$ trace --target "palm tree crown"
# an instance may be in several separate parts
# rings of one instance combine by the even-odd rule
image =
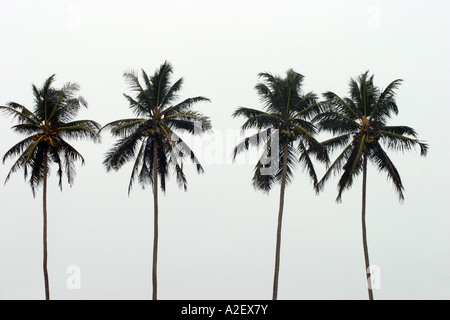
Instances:
[[[45,176],[44,172],[49,168],[49,163],[55,163],[58,167],[57,174],[59,178],[59,185],[61,189],[64,174],[69,184],[72,185],[75,172],[74,161],[79,159],[84,164],[84,159],[80,153],[65,140],[74,138],[89,139],[99,142],[98,131],[100,127],[98,123],[90,120],[74,120],[81,107],[87,107],[87,103],[84,98],[76,95],[80,85],[73,83],[66,83],[60,90],[51,86],[55,80],[55,74],[47,78],[41,89],[32,84],[35,105],[33,111],[16,102],[10,102],[5,106],[1,106],[0,110],[16,119],[18,124],[12,127],[14,131],[28,136],[8,150],[3,158],[3,163],[9,158],[19,156],[11,168],[6,180],[15,172],[23,168],[25,178],[29,178],[29,183],[35,196],[36,187],[41,184]]]
[[[398,171],[387,154],[386,150],[404,151],[419,146],[422,156],[427,155],[428,145],[418,140],[416,131],[412,128],[407,126],[387,126],[387,120],[394,114],[398,114],[398,109],[395,98],[397,89],[403,80],[398,79],[390,83],[383,91],[374,85],[372,77],[367,72],[355,79],[351,79],[349,84],[350,88],[350,97],[341,98],[333,92],[324,93],[329,109],[316,117],[320,130],[328,131],[337,136],[322,143],[327,150],[332,151],[340,147],[344,149],[328,169],[319,184],[321,190],[333,172],[342,172],[338,185],[338,192],[337,201],[341,200],[343,191],[351,187],[356,176],[362,172],[365,157],[376,165],[380,171],[386,172],[388,177],[393,183],[400,200],[404,199],[404,188]]]
[[[264,143],[264,154],[256,165],[253,180],[253,186],[257,189],[267,192],[271,190],[275,182],[281,182],[283,165],[286,159],[286,178],[287,182],[291,181],[292,175],[296,165],[299,164],[304,165],[315,186],[317,182],[317,176],[310,156],[312,152],[319,160],[327,162],[329,157],[321,145],[314,137],[317,130],[311,119],[321,111],[321,104],[317,99],[317,95],[312,92],[302,93],[302,87],[304,76],[290,69],[284,78],[266,73],[260,73],[259,77],[264,81],[258,83],[255,88],[266,111],[243,107],[239,107],[231,116],[236,117],[243,116],[247,119],[241,127],[243,131],[249,129],[257,129],[258,133],[246,138],[235,147],[233,157],[252,146],[258,146]],[[262,174],[262,170],[267,164],[267,157],[277,156],[279,166],[270,172],[274,174]],[[274,146],[280,153],[275,155],[272,150]],[[286,155],[283,145],[288,145]]]
[[[104,128],[109,128],[113,136],[120,138],[105,156],[104,164],[108,170],[118,170],[127,162],[135,158],[128,190],[130,192],[133,183],[137,178],[143,187],[147,184],[153,185],[154,156],[154,150],[157,150],[157,171],[161,184],[161,189],[165,192],[165,185],[170,167],[174,168],[178,184],[186,190],[187,182],[183,169],[183,159],[187,155],[196,166],[198,172],[204,172],[202,167],[194,153],[184,141],[178,136],[176,132],[187,132],[195,135],[211,129],[210,119],[197,111],[192,110],[192,106],[196,103],[210,100],[201,96],[186,99],[179,103],[173,105],[184,82],[182,78],[171,85],[172,65],[166,61],[150,78],[143,69],[141,73],[144,83],[143,87],[139,81],[138,76],[135,72],[125,72],[124,76],[130,86],[131,90],[135,93],[135,97],[124,94],[129,103],[130,108],[137,117],[128,119],[118,120],[107,124]]]

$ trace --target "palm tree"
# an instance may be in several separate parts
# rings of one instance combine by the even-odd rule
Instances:
[[[130,85],[131,91],[135,93],[135,97],[124,94],[132,111],[138,117],[119,120],[107,124],[104,128],[109,128],[112,135],[119,138],[112,148],[107,152],[104,163],[108,171],[113,170],[117,171],[127,162],[135,158],[128,189],[129,194],[133,183],[137,178],[143,187],[147,184],[153,185],[154,207],[154,232],[152,280],[153,286],[152,299],[157,300],[157,262],[158,240],[158,186],[159,180],[164,193],[169,170],[175,170],[177,183],[186,191],[187,181],[183,169],[184,156],[188,156],[195,165],[198,173],[202,173],[203,169],[194,153],[184,141],[178,136],[177,132],[183,132],[191,134],[201,133],[211,129],[211,123],[209,118],[196,111],[192,110],[192,106],[196,103],[210,100],[201,96],[186,99],[176,104],[172,104],[177,98],[183,83],[182,77],[172,85],[171,81],[172,67],[167,61],[155,71],[154,75],[149,77],[143,69],[141,75],[144,82],[142,86],[135,72],[125,72],[124,77]]]
[[[362,234],[369,299],[374,299],[370,281],[369,259],[366,228],[366,202],[367,164],[369,160],[377,167],[380,172],[385,172],[393,184],[401,202],[404,198],[404,188],[398,171],[385,150],[403,151],[410,150],[418,146],[420,150],[421,157],[427,154],[428,145],[417,139],[417,133],[413,128],[406,126],[387,126],[387,120],[394,114],[398,114],[398,109],[395,98],[397,89],[403,80],[399,79],[392,82],[383,91],[373,84],[373,75],[369,77],[368,71],[355,79],[351,79],[349,84],[350,88],[349,92],[350,97],[341,98],[333,92],[327,92],[323,95],[327,101],[329,109],[316,117],[320,130],[328,131],[337,136],[323,142],[324,147],[330,152],[342,146],[343,150],[325,173],[318,186],[320,190],[324,188],[324,183],[329,179],[332,173],[342,173],[338,185],[338,193],[336,201],[341,202],[343,191],[351,187],[356,177],[362,172],[363,176],[362,187]]]
[[[63,176],[66,176],[68,183],[72,186],[75,173],[74,161],[80,160],[84,165],[84,159],[80,153],[65,140],[70,139],[88,139],[99,142],[98,131],[100,127],[96,122],[89,120],[74,120],[81,107],[87,107],[87,102],[81,97],[76,95],[79,90],[79,84],[67,82],[61,89],[57,89],[52,86],[55,80],[55,74],[48,78],[40,90],[33,83],[32,87],[34,98],[34,111],[16,102],[10,102],[5,106],[0,106],[0,110],[15,119],[19,123],[12,127],[14,131],[28,136],[7,151],[3,158],[3,164],[9,158],[17,157],[6,178],[5,184],[14,172],[23,170],[25,179],[29,179],[29,183],[35,198],[37,186],[43,184],[43,266],[45,290],[45,299],[50,300],[49,280],[47,266],[48,257],[47,250],[47,180],[50,173],[50,164],[55,163],[58,168],[57,175],[59,179],[59,185],[62,191],[62,184]]]
[[[328,156],[320,144],[314,137],[316,133],[316,128],[310,120],[321,111],[321,104],[317,102],[317,97],[313,92],[303,93],[302,88],[304,76],[289,69],[285,78],[266,73],[260,73],[259,78],[263,79],[255,87],[262,103],[264,104],[264,111],[243,107],[236,109],[232,116],[236,117],[243,116],[246,120],[240,129],[244,131],[248,129],[258,129],[257,133],[245,138],[243,142],[237,145],[234,150],[234,156],[252,146],[264,145],[264,153],[256,165],[253,180],[253,186],[257,189],[268,193],[277,181],[281,184],[279,205],[273,289],[273,299],[277,300],[280,262],[281,236],[285,189],[287,183],[291,181],[295,165],[299,163],[304,166],[314,184],[317,185],[317,177],[310,154],[314,154],[317,159],[327,162]]]

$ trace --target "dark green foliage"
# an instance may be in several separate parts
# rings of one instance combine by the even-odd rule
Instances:
[[[81,107],[87,107],[86,101],[81,97],[76,95],[80,87],[75,83],[67,83],[60,89],[56,89],[52,85],[55,80],[55,75],[51,75],[40,89],[33,84],[32,88],[34,97],[34,109],[31,110],[20,104],[11,101],[5,106],[0,106],[0,111],[12,117],[18,124],[12,127],[14,131],[28,136],[8,150],[3,157],[3,163],[9,158],[18,157],[5,180],[10,178],[11,174],[19,170],[23,170],[25,179],[28,179],[34,195],[37,187],[41,184],[44,178],[45,166],[50,167],[51,163],[55,163],[58,168],[57,173],[61,189],[64,174],[69,184],[72,185],[75,172],[74,163],[77,159],[84,163],[82,155],[65,140],[70,139],[88,139],[99,142],[98,131],[100,127],[96,122],[89,120],[74,120]]]
[[[165,192],[165,184],[170,170],[174,170],[178,185],[186,190],[187,182],[183,169],[184,158],[190,159],[195,165],[197,170],[200,174],[204,170],[193,152],[185,142],[175,132],[187,132],[191,134],[199,134],[211,129],[210,119],[199,112],[192,110],[193,105],[199,102],[210,100],[201,96],[186,99],[178,103],[173,103],[178,99],[178,95],[183,83],[183,78],[171,84],[172,67],[170,63],[165,62],[150,78],[145,71],[141,70],[142,85],[136,72],[125,72],[124,77],[135,97],[124,94],[130,108],[137,118],[117,120],[108,124],[104,127],[110,130],[111,134],[119,139],[107,153],[103,163],[108,170],[118,170],[130,160],[135,159],[130,180],[128,192],[130,192],[133,184],[137,179],[143,187],[147,184],[153,185],[153,158],[156,143],[157,157],[157,170],[161,183],[161,189]]]
[[[400,200],[404,199],[404,188],[398,171],[387,154],[386,150],[405,151],[418,147],[422,156],[426,156],[428,148],[427,144],[418,140],[415,130],[406,126],[386,126],[388,119],[399,113],[395,98],[396,92],[402,81],[398,79],[389,84],[385,90],[381,91],[373,82],[373,76],[369,77],[368,71],[356,79],[352,79],[349,84],[349,97],[341,98],[333,92],[324,93],[326,110],[315,118],[321,130],[328,131],[337,136],[323,142],[324,147],[330,152],[341,148],[344,149],[328,169],[318,186],[321,190],[333,172],[341,174],[338,184],[338,192],[337,201],[341,201],[343,191],[351,187],[356,177],[362,172],[363,158],[366,157],[376,165],[380,172],[385,172],[394,185]]]
[[[301,88],[304,76],[289,69],[285,79],[268,73],[260,73],[258,77],[263,80],[255,86],[265,111],[242,107],[237,108],[231,116],[247,118],[241,128],[242,130],[257,129],[258,133],[251,136],[235,147],[233,157],[252,146],[265,146],[263,155],[256,165],[253,180],[253,186],[257,189],[267,192],[271,190],[275,182],[280,182],[282,176],[284,143],[288,144],[286,181],[291,181],[294,168],[300,163],[305,169],[316,187],[318,179],[311,159],[311,155],[324,162],[329,161],[326,151],[313,136],[318,132],[311,120],[322,111],[322,106],[313,92],[303,93]],[[265,167],[266,160],[271,157],[271,147],[276,146],[279,151],[278,158],[278,168],[274,168],[273,174],[262,174],[261,169]]]

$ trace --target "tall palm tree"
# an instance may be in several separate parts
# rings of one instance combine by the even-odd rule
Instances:
[[[281,183],[278,218],[273,291],[272,299],[276,300],[278,295],[278,285],[280,262],[281,236],[285,189],[287,183],[291,181],[295,165],[299,163],[304,166],[310,178],[316,187],[318,181],[311,157],[311,153],[319,160],[327,162],[328,157],[324,149],[314,137],[317,131],[311,119],[321,111],[321,104],[317,101],[317,97],[313,92],[303,93],[302,88],[304,76],[289,69],[285,78],[266,73],[260,73],[259,78],[263,79],[255,87],[265,110],[259,110],[243,107],[236,109],[232,116],[237,117],[241,116],[247,119],[241,127],[243,131],[250,129],[258,129],[257,133],[245,138],[243,142],[237,145],[234,150],[234,156],[252,146],[264,145],[264,153],[256,165],[253,180],[253,187],[268,193],[276,182]]]
[[[178,136],[178,132],[193,134],[201,133],[211,129],[210,119],[192,108],[195,103],[210,100],[201,96],[186,99],[173,105],[183,84],[182,78],[171,84],[172,65],[166,61],[150,78],[143,69],[141,75],[144,82],[142,86],[136,72],[125,72],[124,77],[129,84],[131,91],[135,93],[135,97],[124,94],[132,111],[137,117],[119,120],[107,124],[104,128],[109,128],[112,135],[119,138],[112,148],[107,152],[104,163],[108,171],[113,170],[117,171],[127,162],[135,158],[128,189],[129,194],[133,183],[137,178],[144,188],[147,183],[153,186],[154,206],[154,233],[152,282],[153,286],[152,299],[157,300],[158,214],[158,186],[159,180],[164,193],[169,171],[173,169],[176,173],[176,179],[180,187],[186,190],[187,182],[183,169],[183,162],[186,155],[195,165],[198,173],[202,173],[203,169],[194,153],[184,141]]]
[[[82,96],[76,96],[80,86],[75,83],[66,83],[61,89],[57,89],[52,86],[55,80],[55,75],[51,75],[45,82],[42,88],[37,88],[33,83],[34,106],[32,110],[16,102],[9,102],[4,106],[0,106],[0,110],[6,114],[13,117],[17,122],[12,128],[15,132],[28,136],[16,144],[6,152],[3,158],[3,163],[9,158],[17,157],[6,178],[5,184],[10,178],[12,173],[23,169],[25,178],[28,179],[34,196],[39,185],[43,184],[43,266],[45,290],[45,299],[50,299],[49,279],[47,265],[48,258],[47,249],[47,180],[50,173],[50,166],[53,162],[58,166],[57,174],[61,191],[63,178],[65,175],[68,182],[72,186],[75,173],[74,161],[80,160],[84,165],[84,159],[80,153],[65,140],[70,139],[88,139],[99,142],[98,131],[100,127],[96,122],[89,120],[74,120],[81,107],[87,107],[87,103]]]
[[[404,199],[404,188],[398,171],[385,150],[404,151],[419,147],[421,156],[426,156],[428,148],[427,144],[418,140],[416,131],[412,128],[407,126],[387,126],[387,120],[394,114],[398,114],[398,107],[395,99],[397,90],[402,81],[400,78],[392,82],[383,91],[375,86],[373,80],[373,75],[369,77],[369,72],[367,71],[356,79],[351,79],[349,85],[349,97],[341,98],[333,92],[326,92],[324,96],[328,104],[329,109],[316,117],[320,129],[330,132],[336,136],[322,143],[327,150],[331,152],[342,146],[343,150],[325,173],[318,185],[319,190],[323,189],[325,183],[333,173],[342,173],[338,185],[338,193],[336,201],[341,202],[343,191],[351,187],[356,177],[362,172],[363,177],[362,186],[362,234],[369,299],[373,300],[373,293],[370,280],[371,275],[367,242],[366,223],[366,201],[367,167],[368,161],[373,162],[380,172],[385,172],[393,184],[400,200]]]

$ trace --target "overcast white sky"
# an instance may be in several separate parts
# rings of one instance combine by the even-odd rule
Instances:
[[[151,73],[167,59],[174,65],[174,80],[184,76],[185,82],[181,97],[204,95],[213,101],[196,107],[212,118],[214,133],[194,142],[193,149],[203,160],[205,174],[198,176],[192,167],[187,171],[189,186],[185,194],[171,177],[166,195],[160,197],[159,299],[271,299],[272,288],[279,186],[268,195],[252,190],[251,181],[256,153],[231,164],[231,149],[238,142],[241,119],[232,119],[230,115],[239,106],[262,108],[254,89],[258,73],[265,71],[282,75],[289,67],[305,76],[304,89],[320,94],[329,90],[345,97],[349,78],[370,70],[375,76],[375,83],[382,88],[400,77],[405,80],[398,92],[399,115],[391,120],[391,124],[412,126],[431,147],[427,158],[419,157],[419,151],[392,155],[404,181],[406,201],[399,203],[391,185],[373,166],[369,167],[367,221],[371,264],[378,266],[381,288],[374,290],[375,299],[450,299],[449,133],[448,91],[450,84],[448,0],[414,1],[294,1],[242,0],[210,1],[0,1],[0,105],[12,100],[29,106],[33,102],[31,84],[41,85],[48,76],[56,72],[58,86],[67,81],[78,82],[89,105],[78,117],[93,119],[102,124],[132,115],[122,93],[129,92],[122,75],[125,70],[142,68]],[[116,173],[107,173],[102,164],[103,156],[114,140],[104,133],[102,144],[72,142],[86,158],[86,166],[77,166],[75,185],[60,192],[54,175],[49,182],[49,266],[51,293],[53,299],[150,299],[153,216],[152,191],[135,186],[129,198],[127,192],[131,164]],[[305,174],[299,169],[286,192],[280,274],[279,299],[367,299],[360,219],[361,178],[344,196],[341,204],[335,203],[337,179],[332,179],[322,194],[316,196]],[[0,184],[0,299],[40,299],[44,297],[42,266],[42,193],[34,199],[20,172],[5,185]],[[0,122],[0,156],[21,137],[11,132],[12,120],[1,117]],[[69,266],[78,266],[81,276],[81,289],[71,289],[66,286]],[[0,181],[4,180],[12,162],[0,165]],[[323,174],[325,167],[317,165],[318,174]]]

